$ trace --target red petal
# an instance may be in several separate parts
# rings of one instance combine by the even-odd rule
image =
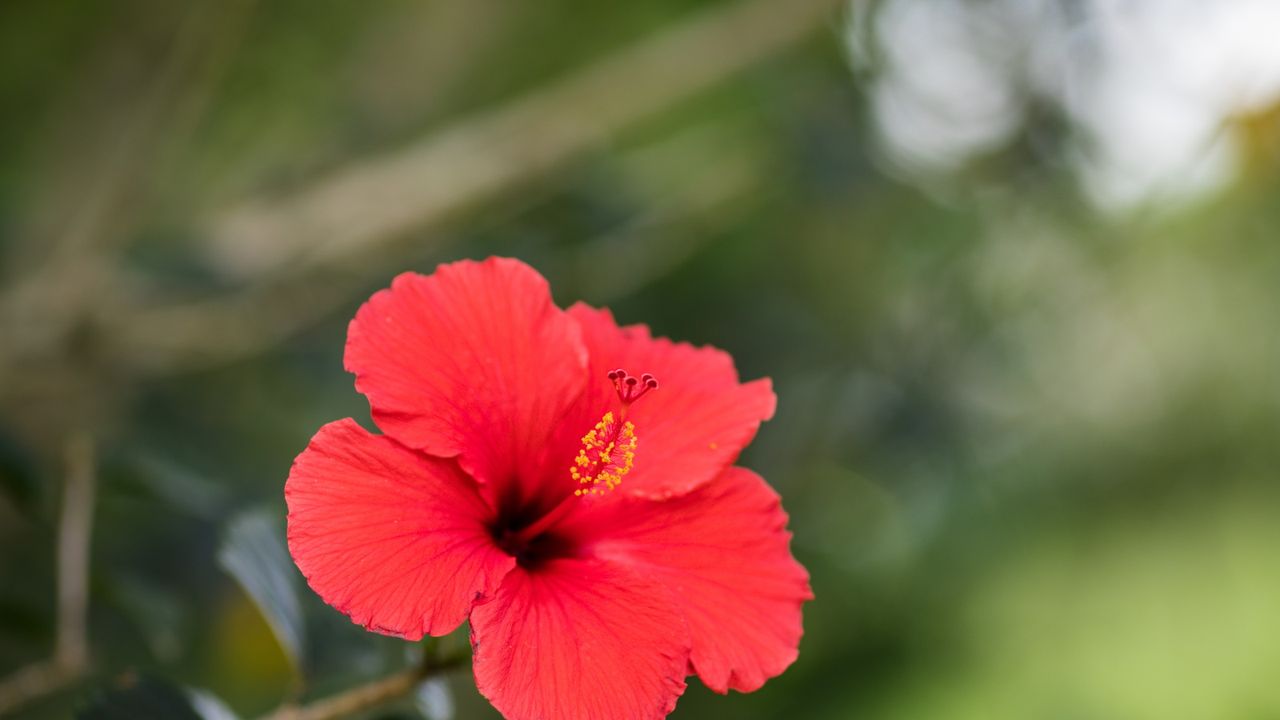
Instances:
[[[374,421],[384,432],[405,444],[437,456],[460,456],[460,464],[482,483],[513,481],[534,466],[556,421],[582,392],[585,352],[576,323],[553,304],[546,281],[533,268],[513,259],[491,258],[483,262],[466,261],[443,265],[430,277],[406,272],[395,279],[390,289],[378,292],[360,309],[350,325],[344,364],[356,377],[356,387],[369,398]]]
[[[796,659],[802,630],[801,604],[812,597],[806,570],[791,556],[784,512],[777,494],[755,473],[736,466],[693,493],[664,502],[619,498],[619,503],[601,503],[597,512],[577,519],[592,526],[578,528],[577,534],[598,539],[594,547],[595,556],[632,567],[644,576],[661,581],[671,589],[689,627],[692,639],[692,664],[708,688],[723,693],[732,688],[746,693],[759,688],[766,680],[781,673]]]
[[[556,441],[555,465],[546,469],[550,473],[566,473],[582,435],[609,409],[617,410],[618,400],[606,373],[619,367],[633,374],[652,373],[661,385],[631,407],[628,417],[635,425],[637,440],[635,465],[620,489],[632,494],[659,498],[686,493],[718,476],[753,438],[761,422],[773,416],[776,400],[769,378],[740,385],[731,357],[721,350],[651,337],[646,326],[618,327],[609,311],[576,304],[567,312],[581,324],[590,359],[588,389],[566,421]]]
[[[555,559],[531,572],[518,568],[510,573],[492,601],[477,605],[471,616],[475,676],[478,688],[508,720],[645,720],[663,718],[673,710],[686,685],[684,681],[690,650],[686,630],[666,588],[622,568],[595,560]]]
[[[370,630],[417,640],[425,634],[443,635],[460,626],[478,597],[492,595],[515,562],[496,547],[485,525],[492,513],[472,481],[453,462],[431,458],[407,448],[386,437],[372,435],[348,418],[324,426],[294,463],[284,491],[288,509],[288,541],[291,554],[313,589],[328,603]]]

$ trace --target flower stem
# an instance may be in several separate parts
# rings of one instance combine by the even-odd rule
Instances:
[[[412,667],[343,692],[305,705],[285,705],[260,720],[334,720],[378,706],[407,694],[422,681],[462,665],[468,658],[462,653],[443,659],[436,659],[428,655],[423,662]]]

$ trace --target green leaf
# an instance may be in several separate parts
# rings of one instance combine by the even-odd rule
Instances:
[[[170,590],[147,579],[143,576],[121,573],[115,576],[108,576],[101,582],[106,598],[135,624],[154,658],[163,663],[173,663],[182,655],[186,641],[182,629],[188,618],[189,609]]]
[[[131,467],[138,482],[156,497],[185,512],[197,517],[211,520],[220,516],[229,502],[229,494],[224,487],[191,467],[153,453],[143,453],[132,457]]]
[[[233,712],[225,702],[207,690],[188,688],[188,694],[191,704],[203,720],[239,720],[238,716]]]
[[[121,685],[97,694],[76,716],[77,720],[203,720],[202,716],[194,709],[188,696],[178,688],[157,678],[127,678]]]
[[[228,524],[218,555],[219,564],[236,580],[256,604],[296,671],[300,671],[304,642],[304,628],[298,589],[299,576],[288,554],[284,539],[284,529],[275,514],[262,510],[252,510],[239,515]]]
[[[33,460],[24,448],[5,432],[0,432],[0,492],[8,496],[16,507],[25,512],[30,511],[38,492],[35,468]]]

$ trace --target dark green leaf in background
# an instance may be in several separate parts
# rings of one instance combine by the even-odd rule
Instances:
[[[191,703],[203,720],[240,720],[237,714],[232,711],[222,699],[205,690],[188,689],[188,693]]]
[[[296,670],[300,670],[304,641],[304,629],[298,592],[298,575],[286,549],[284,531],[275,514],[264,510],[251,510],[238,515],[228,524],[218,555],[219,564],[233,576],[255,603],[272,629],[283,650]]]
[[[152,493],[176,508],[195,517],[210,519],[220,517],[227,505],[229,492],[227,488],[192,468],[178,462],[150,453],[141,453],[134,459],[137,480]]]
[[[101,692],[94,697],[87,706],[76,715],[77,720],[205,720],[195,710],[186,694],[176,687],[163,681],[147,677],[139,678],[131,677],[123,680],[117,687]]]
[[[36,495],[37,489],[33,462],[23,447],[6,433],[0,430],[0,492],[9,498],[18,509],[29,509]]]

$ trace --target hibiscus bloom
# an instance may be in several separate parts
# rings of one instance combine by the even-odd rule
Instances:
[[[429,277],[406,272],[362,306],[350,325],[344,360],[383,435],[370,434],[350,418],[324,426],[294,463],[286,487],[289,551],[312,587],[324,600],[370,630],[410,639],[447,634],[469,619],[476,686],[510,720],[616,720],[662,718],[672,711],[691,673],[716,692],[753,691],[795,661],[801,630],[801,604],[812,597],[806,571],[792,558],[780,498],[758,475],[732,464],[776,406],[769,379],[740,383],[730,357],[722,351],[654,338],[644,326],[619,327],[609,312],[578,304],[564,311],[553,304],[545,279],[519,260],[493,259],[444,265]]]

